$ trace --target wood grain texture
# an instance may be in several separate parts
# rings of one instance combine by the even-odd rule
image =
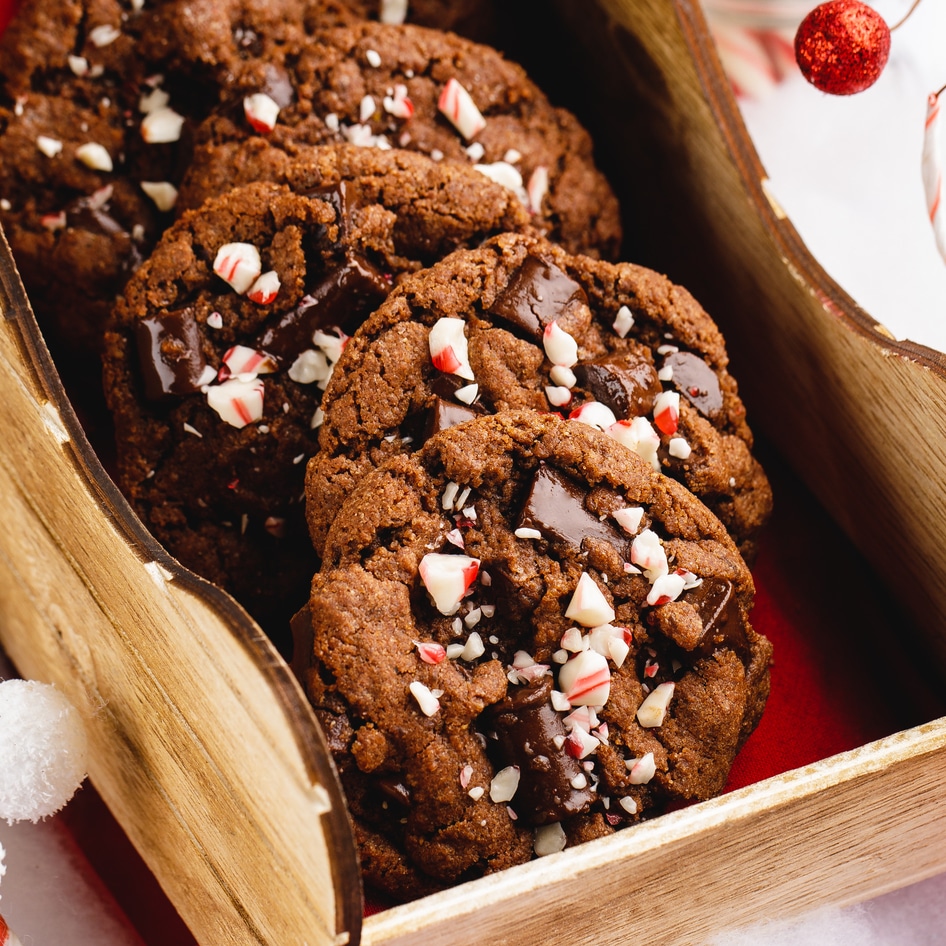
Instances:
[[[858,901],[946,869],[946,718],[595,842],[362,920],[354,848],[324,742],[296,683],[253,623],[229,598],[180,569],[141,528],[96,462],[69,409],[0,240],[0,389],[8,421],[0,451],[0,511],[9,527],[0,534],[0,639],[23,674],[57,683],[80,707],[89,724],[95,784],[203,945],[359,943],[375,946],[505,944],[687,944],[763,915],[785,916],[816,904]],[[695,0],[559,0],[557,29],[568,38],[568,80],[628,215],[630,258],[662,270],[694,292],[724,329],[753,426],[765,432],[893,587],[946,674],[946,422],[942,410],[946,361],[940,354],[892,340],[825,275],[765,193],[765,176],[738,115]]]
[[[358,873],[343,800],[314,717],[292,675],[258,629],[229,598],[185,572],[147,536],[91,456],[67,404],[56,398],[51,370],[3,243],[0,247],[0,395],[7,410],[0,475],[0,511],[9,525],[0,536],[0,640],[22,675],[55,683],[82,711],[92,742],[90,777],[197,937],[204,943],[330,944],[347,940],[346,929],[357,933],[362,911]]]

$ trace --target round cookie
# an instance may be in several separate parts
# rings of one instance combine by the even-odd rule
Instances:
[[[768,693],[771,646],[746,619],[755,589],[747,567],[720,522],[685,489],[593,428],[534,411],[500,411],[439,432],[414,454],[397,456],[365,477],[346,502],[328,534],[322,568],[314,578],[307,616],[311,644],[296,662],[333,750],[356,827],[366,879],[401,897],[505,867],[632,824],[675,803],[707,798],[723,789],[734,756],[760,718]]]
[[[652,270],[626,263],[615,264],[573,255],[548,242],[524,235],[504,234],[475,249],[455,252],[429,269],[404,280],[348,344],[324,399],[319,454],[309,463],[307,514],[315,547],[321,549],[329,526],[343,499],[364,472],[393,454],[415,449],[431,431],[477,414],[512,407],[556,412],[602,428],[670,476],[680,480],[719,516],[743,551],[751,558],[757,533],[769,515],[772,498],[765,472],[751,454],[752,437],[734,379],[728,372],[724,341],[713,321],[688,292]]]
[[[431,252],[447,251],[467,240],[474,245],[496,230],[528,221],[507,191],[475,174],[442,167],[419,155],[369,151],[345,159],[342,149],[328,149],[291,178],[294,185],[260,182],[230,191],[185,214],[165,232],[151,256],[132,277],[115,309],[114,324],[105,335],[104,383],[116,433],[117,482],[156,537],[184,564],[230,591],[275,638],[288,632],[288,619],[304,600],[315,561],[301,506],[306,462],[318,445],[313,426],[322,392],[347,336],[387,293],[392,277],[420,266]],[[262,285],[234,285],[252,258]],[[480,216],[469,216],[470,200]]]
[[[515,189],[549,237],[576,251],[612,259],[618,252],[621,233],[617,201],[603,175],[595,167],[590,137],[570,112],[553,106],[519,66],[505,59],[496,50],[452,34],[418,26],[366,23],[317,31],[279,75],[256,84],[245,84],[197,132],[198,144],[239,140],[259,133],[245,111],[246,96],[265,93],[279,109],[268,113],[266,135],[276,143],[314,144],[342,140],[365,146],[401,147],[477,168]]]

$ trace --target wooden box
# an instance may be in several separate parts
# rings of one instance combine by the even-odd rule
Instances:
[[[5,242],[0,243],[0,395],[6,408],[0,459],[0,641],[23,675],[55,682],[84,712],[92,741],[91,779],[199,941],[205,944],[450,944],[617,944],[634,935],[654,944],[698,942],[715,930],[820,904],[853,902],[946,870],[946,718],[937,719],[568,851],[365,918],[358,867],[341,792],[315,720],[290,670],[239,606],[220,591],[181,569],[143,529],[107,476],[84,436],[38,332]],[[748,140],[696,0],[564,2],[534,11],[550,34],[544,61],[597,141],[597,154],[625,201],[633,258],[672,274],[704,302],[727,333],[735,370],[753,422],[856,543],[880,580],[888,582],[946,682],[946,414],[946,357],[916,345],[894,342],[825,275],[766,192],[765,173]]]

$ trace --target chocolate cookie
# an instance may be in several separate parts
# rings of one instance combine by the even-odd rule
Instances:
[[[603,429],[671,477],[681,481],[720,517],[744,552],[751,556],[757,534],[771,510],[771,492],[765,473],[750,452],[752,438],[734,379],[728,372],[724,341],[712,320],[688,292],[652,270],[626,263],[614,264],[568,254],[544,240],[507,233],[471,250],[458,252],[404,281],[348,344],[324,399],[319,452],[309,465],[307,514],[316,549],[321,549],[327,530],[343,499],[366,470],[394,454],[417,449],[431,432],[481,413],[514,407],[556,412]]]
[[[309,649],[298,660],[307,691],[328,735],[355,822],[366,879],[401,897],[509,866],[639,821],[673,803],[706,798],[722,790],[735,754],[757,723],[767,697],[771,646],[747,621],[754,591],[749,571],[720,522],[683,487],[590,426],[533,411],[502,411],[440,431],[415,454],[397,456],[363,478],[332,525],[305,618],[296,623],[310,635]]]
[[[441,31],[415,26],[367,22],[316,32],[293,59],[256,84],[243,84],[227,105],[202,124],[197,134],[198,143],[221,143],[263,133],[276,143],[313,144],[342,140],[364,146],[405,148],[477,168],[515,191],[550,238],[560,241],[568,248],[612,259],[618,251],[621,234],[617,202],[603,175],[595,167],[590,138],[571,113],[553,106],[519,66],[504,59],[496,50]],[[257,102],[257,110],[247,108],[247,101]]]
[[[323,389],[349,333],[386,296],[392,278],[466,241],[475,244],[494,231],[528,220],[506,190],[465,169],[444,168],[419,155],[330,148],[288,178],[298,187],[260,182],[227,192],[184,215],[166,231],[151,256],[132,277],[115,309],[115,324],[106,334],[104,369],[106,396],[116,427],[117,481],[153,533],[184,564],[230,591],[275,637],[304,599],[315,561],[301,508],[305,463],[317,447],[314,425]]]

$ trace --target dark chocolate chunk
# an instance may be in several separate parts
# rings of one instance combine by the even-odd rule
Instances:
[[[672,382],[678,390],[698,411],[711,420],[718,417],[723,408],[723,400],[717,375],[706,363],[703,359],[693,353],[680,351],[667,356],[664,365],[673,368]]]
[[[748,649],[745,625],[740,612],[732,583],[723,579],[706,578],[696,587],[687,592],[685,600],[697,610],[703,623],[703,635],[696,649],[702,655],[708,656],[719,648],[728,648],[743,657]]]
[[[629,555],[629,539],[606,520],[602,520],[585,508],[583,501],[586,491],[577,483],[552,468],[542,465],[537,469],[518,523],[518,528],[533,528],[542,533],[543,537],[566,543],[580,549],[584,538],[595,538],[610,543],[626,559]]]
[[[192,309],[186,309],[143,318],[136,325],[136,337],[139,359],[146,397],[150,400],[157,401],[169,396],[180,396],[196,393],[206,380],[203,376],[207,365],[201,347],[200,334]]]
[[[562,742],[567,735],[561,716],[550,704],[552,686],[551,677],[545,677],[534,685],[510,687],[505,699],[490,708],[491,723],[497,735],[497,747],[503,765],[519,766],[520,782],[511,805],[522,820],[533,825],[547,824],[582,812],[590,806],[595,796],[589,787],[576,789],[573,784],[580,784],[578,777],[584,774],[579,761],[557,746],[556,741]]]
[[[576,300],[587,302],[583,288],[554,263],[529,255],[493,303],[489,313],[505,321],[514,329],[524,333],[532,339],[541,340],[545,326],[561,316],[568,306]]]
[[[259,348],[273,355],[282,363],[290,363],[303,351],[311,347],[315,330],[340,327],[349,335],[385,297],[390,287],[383,274],[366,259],[350,253],[341,265],[329,273],[315,286],[296,308],[283,315],[281,319],[263,333],[258,343]]]
[[[635,360],[631,354],[620,354],[577,365],[574,370],[578,382],[590,392],[596,400],[608,406],[619,419],[647,415],[652,411],[655,400],[663,389],[654,366],[643,358]]]

